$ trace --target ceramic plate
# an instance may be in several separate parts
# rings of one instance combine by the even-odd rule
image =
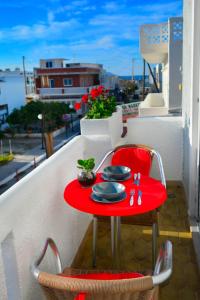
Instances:
[[[101,182],[103,183],[98,183],[94,185],[93,185],[92,189],[93,193],[100,197],[103,197],[107,199],[111,199],[116,197],[120,195],[124,192],[125,192],[125,186],[119,183],[115,182]]]
[[[107,176],[118,179],[122,179],[130,174],[131,170],[131,169],[125,166],[109,166],[105,168],[104,167],[103,174],[105,174]]]
[[[107,204],[111,204],[123,201],[126,197],[126,193],[124,191],[123,193],[116,197],[112,199],[108,199],[101,197],[97,196],[95,193],[91,193],[91,197],[93,201],[94,200],[96,202]]]
[[[119,182],[127,180],[131,178],[131,174],[129,174],[125,177],[122,178],[124,179],[119,179],[113,178],[104,174],[103,173],[101,177],[103,177],[101,178],[107,181],[116,182],[117,181],[121,181]]]

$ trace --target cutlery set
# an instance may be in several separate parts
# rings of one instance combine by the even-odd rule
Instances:
[[[141,174],[139,173],[134,173],[134,181],[133,183],[138,186],[140,185]],[[133,206],[134,202],[135,191],[136,190],[132,189],[130,191],[130,201],[129,199],[130,206]],[[137,204],[140,206],[142,203],[142,191],[139,190],[138,193]]]

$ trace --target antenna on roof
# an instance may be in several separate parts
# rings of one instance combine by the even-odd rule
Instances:
[[[23,68],[24,81],[25,85],[25,95],[27,95],[27,85],[26,76],[25,63],[25,56],[22,56]]]

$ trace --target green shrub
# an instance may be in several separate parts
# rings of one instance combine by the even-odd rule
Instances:
[[[14,155],[12,154],[2,154],[4,155],[0,155],[0,164],[5,164],[13,160],[14,159]]]

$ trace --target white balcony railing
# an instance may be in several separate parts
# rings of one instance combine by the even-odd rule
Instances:
[[[54,88],[39,88],[38,90],[40,95],[43,96],[60,95],[82,95],[87,93],[89,88],[89,90],[90,90],[95,87],[98,87],[96,86],[92,86],[88,87],[72,87]]]
[[[169,21],[165,23],[155,24],[146,24],[140,27],[140,50],[143,57],[147,62],[152,63],[167,63],[168,53],[170,51],[169,46],[174,48],[174,44],[182,43],[183,35],[183,21],[182,17],[174,17],[169,19]]]
[[[52,95],[62,95],[62,88],[39,88],[38,91],[39,89],[39,93],[41,96]]]
[[[168,23],[166,22],[167,23],[155,24],[148,24],[141,26],[140,33],[140,47],[141,53],[144,58],[144,59],[150,63],[161,63],[165,61],[167,57],[168,49],[169,34],[168,31]]]

